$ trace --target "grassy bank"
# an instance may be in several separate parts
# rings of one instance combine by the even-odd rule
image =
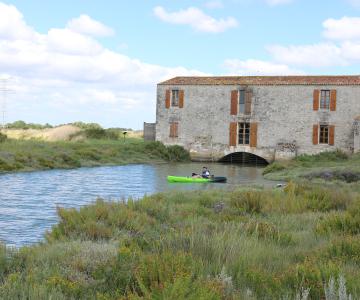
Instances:
[[[354,300],[360,298],[360,213],[360,195],[351,184],[320,186],[307,182],[299,184],[290,183],[284,190],[250,190],[195,192],[182,192],[159,194],[136,201],[130,200],[126,203],[105,202],[100,200],[79,210],[59,209],[60,222],[46,235],[47,241],[42,244],[17,250],[0,248],[0,299],[216,299],[326,299],[347,299],[344,295],[352,294]],[[345,298],[334,298],[340,293]]]
[[[263,173],[265,178],[275,180],[292,180],[300,178],[307,178],[312,180],[325,181],[336,181],[336,180],[348,182],[355,182],[360,181],[360,154],[348,155],[340,151],[335,151],[333,152],[326,152],[315,155],[301,155],[290,161],[272,163],[265,168]]]
[[[85,166],[114,165],[133,163],[145,163],[163,161],[180,161],[189,160],[189,154],[182,148],[178,146],[172,146],[166,147],[162,144],[158,142],[145,142],[141,139],[128,138],[124,140],[96,139],[88,139],[81,141],[68,141],[48,142],[36,140],[18,140],[6,139],[0,142],[0,172],[41,170],[59,168],[75,168]]]

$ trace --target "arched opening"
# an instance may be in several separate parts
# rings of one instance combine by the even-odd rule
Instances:
[[[263,158],[254,154],[245,152],[235,152],[225,156],[219,160],[219,162],[226,163],[230,163],[248,165],[264,166],[268,165],[268,162]]]

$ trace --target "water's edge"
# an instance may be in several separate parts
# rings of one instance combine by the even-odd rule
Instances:
[[[204,190],[220,188],[232,189],[242,185],[257,185],[273,187],[278,183],[264,179],[262,175],[262,168],[210,163],[206,164],[215,176],[226,176],[229,181],[225,184],[220,183],[194,184],[169,184],[166,179],[167,175],[188,176],[193,172],[200,172],[204,163],[179,163],[173,164],[133,164],[117,166],[86,167],[74,169],[66,169],[0,174],[0,240],[8,245],[17,247],[27,244],[32,244],[42,240],[45,231],[50,229],[58,220],[56,213],[56,207],[77,208],[93,202],[99,197],[108,200],[119,200],[131,197],[137,199],[147,195],[170,190]]]

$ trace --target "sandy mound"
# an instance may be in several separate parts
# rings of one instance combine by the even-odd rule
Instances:
[[[25,129],[27,130],[19,129],[6,129],[1,132],[5,133],[9,138],[18,139],[39,139],[49,141],[63,141],[70,140],[71,136],[82,130],[76,126],[70,125],[64,125],[55,128],[43,129]]]

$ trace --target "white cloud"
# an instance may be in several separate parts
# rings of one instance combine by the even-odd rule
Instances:
[[[175,12],[170,12],[166,11],[163,7],[158,6],[153,9],[155,15],[161,20],[168,23],[175,24],[188,25],[200,32],[217,33],[223,32],[231,28],[237,27],[238,23],[236,19],[232,17],[228,17],[225,19],[216,19],[206,14],[199,9],[194,7],[190,7],[186,9]]]
[[[77,55],[88,55],[90,56],[99,54],[103,49],[101,45],[95,40],[90,37],[81,34],[67,29],[50,29],[47,35],[47,45],[51,51],[59,52],[64,54]]]
[[[325,28],[324,35],[326,38],[336,40],[353,40],[355,39],[360,40],[360,17],[346,17],[346,16],[340,19],[328,19],[322,23],[324,28]]]
[[[33,29],[26,25],[22,14],[18,11],[16,7],[12,5],[7,5],[0,2],[0,39],[12,40],[17,39],[33,39],[36,34]]]
[[[356,7],[360,7],[360,0],[348,0],[349,3]]]
[[[268,46],[267,49],[276,62],[283,63],[289,65],[316,67],[349,66],[349,65],[360,62],[360,18],[352,17],[343,17],[339,19],[328,19],[323,22],[323,36],[327,38],[328,42],[323,42],[306,45],[292,45],[288,46],[276,45]]]
[[[224,6],[223,2],[220,0],[212,0],[210,1],[209,1],[205,3],[205,7],[209,8],[210,9],[214,9],[223,8]]]
[[[37,122],[64,123],[79,120],[103,123],[106,126],[125,126],[141,128],[143,121],[153,121],[155,116],[156,83],[174,76],[203,75],[205,73],[180,67],[170,68],[153,64],[149,64],[108,49],[100,44],[94,37],[95,31],[83,33],[74,30],[72,26],[61,28],[50,28],[47,34],[40,34],[27,25],[21,13],[13,6],[0,3],[0,69],[2,74],[9,76],[16,81],[15,89],[16,94],[9,96],[9,121],[19,119],[31,122]]]
[[[238,76],[245,75],[249,76],[252,75],[301,75],[305,73],[299,70],[292,69],[288,66],[284,64],[278,64],[271,62],[259,60],[252,59],[244,60],[232,59],[228,59],[224,61],[224,66],[228,71],[232,75],[240,75]]]
[[[94,36],[110,36],[114,34],[114,30],[100,22],[93,19],[87,15],[82,14],[80,17],[73,19],[68,22],[67,27],[73,31],[79,33]]]
[[[267,4],[272,5],[270,6],[275,6],[279,5],[288,4],[294,1],[295,0],[265,0]]]
[[[274,57],[275,61],[287,64],[301,66],[320,67],[324,67],[338,65],[346,65],[348,60],[342,55],[342,51],[341,47],[331,43],[318,43],[320,44],[306,45],[301,45],[297,46],[293,45],[289,46],[284,46],[276,45],[267,47],[268,50],[273,57]]]

